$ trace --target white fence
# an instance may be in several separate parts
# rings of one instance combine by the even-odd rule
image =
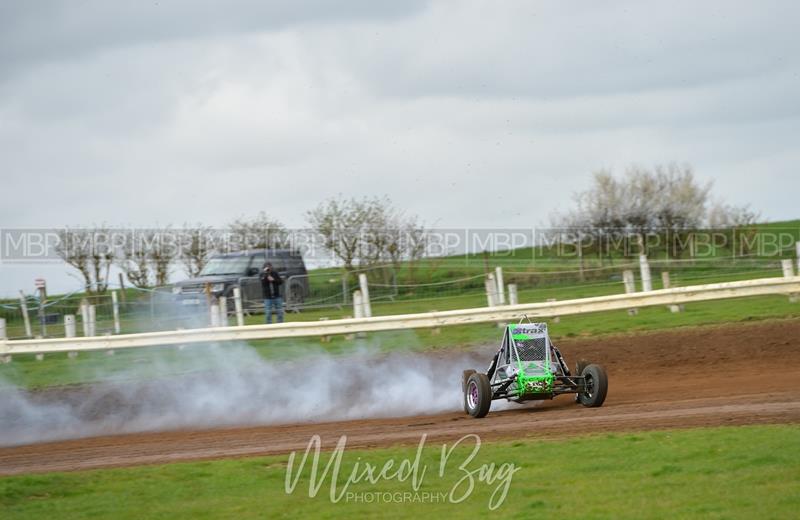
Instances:
[[[309,322],[296,322],[267,325],[238,326],[154,332],[110,336],[0,341],[0,354],[7,356],[13,354],[65,352],[88,350],[118,349],[164,345],[176,345],[200,342],[213,342],[334,335],[416,328],[434,328],[443,326],[512,321],[524,314],[532,318],[540,318],[662,305],[672,305],[711,300],[775,294],[800,294],[800,276],[791,276],[691,286],[637,293],[612,295],[570,300],[476,308],[437,312]]]

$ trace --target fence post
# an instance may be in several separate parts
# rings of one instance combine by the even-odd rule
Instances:
[[[554,316],[553,315],[552,320],[555,323],[559,323],[560,321],[560,317],[558,316]],[[558,300],[555,298],[548,298],[546,301],[549,303],[555,302]]]
[[[89,324],[88,309],[88,305],[85,299],[81,301],[80,309],[82,321],[82,326],[84,338],[90,335]]]
[[[794,276],[794,263],[790,258],[781,260],[783,275],[786,278],[790,278]],[[798,294],[789,294],[789,300],[791,303],[795,303],[799,300]]]
[[[352,299],[354,314],[355,319],[363,318],[362,295],[360,290],[355,290],[353,293]]]
[[[634,274],[632,270],[623,270],[623,281],[625,288],[625,293],[627,294],[636,293]],[[638,314],[638,309],[632,308],[628,310],[628,314],[632,316]]]
[[[322,335],[324,336],[320,336],[320,342],[323,343],[329,343],[331,340],[331,336],[327,335]],[[321,317],[320,316],[319,321],[328,321],[330,317]]]
[[[497,286],[493,274],[489,273],[486,277],[485,282],[485,287],[487,299],[487,306],[492,307],[496,306],[496,294]]]
[[[341,277],[342,288],[343,302],[344,305],[348,304],[349,288],[349,274],[343,274]]]
[[[239,286],[235,286],[233,289],[234,302],[236,315],[237,325],[240,326],[244,326],[244,319],[242,305],[241,290]]]
[[[794,276],[794,268],[793,263],[791,259],[783,259],[781,261],[783,276],[787,278],[790,278]]]
[[[122,301],[125,302],[126,300],[126,296],[124,280],[123,274],[121,271],[119,274],[118,272],[118,277],[119,281],[120,289],[122,292]]]
[[[495,274],[497,287],[497,305],[505,305],[504,281],[503,280],[503,271],[502,267],[498,266],[495,270]]]
[[[72,338],[76,336],[76,330],[75,315],[65,315],[64,317],[65,337]]]
[[[215,328],[220,326],[219,320],[219,316],[218,307],[216,303],[212,303],[209,307],[209,311],[210,327]],[[267,312],[269,311],[265,309]]]
[[[45,287],[39,287],[39,294],[38,317],[40,323],[41,337],[43,338],[47,337],[46,322],[45,314],[46,292]]]
[[[636,292],[634,275],[632,270],[623,270],[623,281],[625,289],[625,294],[630,294]]]
[[[121,330],[120,322],[118,294],[116,290],[111,292],[112,300],[113,313],[114,331],[116,334],[120,334]]]
[[[518,305],[518,291],[517,284],[508,284],[508,288],[509,304],[512,305]]]
[[[28,308],[24,294],[20,289],[20,300],[21,310],[23,317],[24,325],[25,329],[26,337],[32,337],[32,333],[30,321],[28,313]]]
[[[663,271],[661,274],[663,289],[668,289],[671,287],[671,283],[670,276],[668,271]],[[674,313],[682,312],[684,306],[672,304],[667,306],[670,311]]]
[[[6,322],[5,318],[0,318],[0,341],[3,341],[7,339],[7,335]]]
[[[372,317],[370,299],[368,285],[368,281],[365,273],[359,273],[359,282],[361,293],[363,312],[364,310],[363,317],[368,318]]]
[[[640,267],[642,286],[642,291],[647,292],[652,291],[652,282],[650,269],[647,256],[643,254],[639,256]]]
[[[90,336],[96,336],[96,305],[88,305],[89,328]]]
[[[800,241],[797,241],[796,244],[797,267],[798,275],[800,275]]]
[[[227,307],[227,297],[221,295],[218,299],[219,320],[221,326],[225,327],[229,326]]]
[[[353,306],[354,310],[354,318],[359,319],[365,317],[364,315],[363,296],[360,289],[354,291],[352,297]],[[361,332],[356,333],[356,337],[361,338],[365,337],[365,333]]]

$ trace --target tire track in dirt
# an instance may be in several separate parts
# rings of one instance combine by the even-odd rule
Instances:
[[[37,472],[74,470],[285,453],[304,449],[312,435],[320,435],[324,447],[332,448],[341,435],[348,435],[348,447],[355,448],[417,444],[424,433],[429,444],[453,440],[472,432],[487,440],[518,438],[551,438],[604,432],[728,425],[784,423],[800,423],[800,320],[783,320],[590,339],[569,339],[558,344],[571,364],[580,357],[606,365],[611,385],[605,406],[589,410],[573,403],[569,395],[551,401],[529,404],[490,414],[486,419],[476,420],[457,412],[437,415],[193,431],[175,431],[99,437],[4,448],[0,448],[0,475]]]

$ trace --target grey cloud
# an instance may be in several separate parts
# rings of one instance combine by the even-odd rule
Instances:
[[[493,4],[473,2],[453,17],[458,23],[441,23],[452,6],[440,4],[425,13],[423,22],[404,21],[376,35],[373,43],[357,49],[364,74],[378,91],[401,97],[410,95],[555,98],[587,95],[634,93],[656,89],[688,88],[740,79],[778,70],[796,70],[799,58],[796,52],[795,20],[800,16],[800,5],[788,1],[733,5],[728,1],[663,3],[623,2],[575,5],[562,3],[512,2],[513,8],[500,10]]]
[[[159,0],[151,2],[109,2],[102,0],[51,0],[31,2],[5,2],[0,5],[0,77],[7,78],[14,69],[40,62],[70,60],[98,50],[170,40],[209,38],[238,33],[279,30],[292,25],[359,20],[389,20],[417,13],[425,5],[426,1],[380,2],[365,0],[342,2],[330,0],[299,0],[287,2],[240,0],[221,2],[210,0]]]
[[[439,226],[523,227],[546,222],[548,213],[570,203],[571,192],[584,188],[591,170],[605,167],[621,170],[630,163],[691,162],[703,180],[715,180],[715,194],[734,204],[751,203],[769,219],[796,217],[796,135],[800,134],[797,4],[788,1],[753,4],[677,2],[667,4],[528,2],[347,3],[226,3],[224,12],[189,1],[154,3],[0,3],[0,227],[114,224],[145,226],[202,222],[219,227],[238,215],[265,211],[294,227],[304,226],[303,212],[330,195],[390,195],[398,205]],[[14,278],[3,265],[2,280]]]

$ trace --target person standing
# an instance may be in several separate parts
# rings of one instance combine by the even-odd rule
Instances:
[[[272,312],[274,308],[277,315],[277,322],[282,323],[284,319],[283,299],[280,292],[280,287],[283,282],[278,272],[274,270],[271,263],[268,262],[264,264],[260,278],[261,280],[264,301],[265,315],[265,321],[268,325],[272,323]]]

